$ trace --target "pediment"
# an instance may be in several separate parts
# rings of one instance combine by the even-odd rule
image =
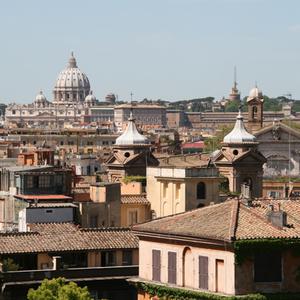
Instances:
[[[300,141],[300,132],[284,124],[280,123],[277,125],[270,125],[266,127],[263,128],[254,134],[259,142],[270,141],[281,141],[296,140]]]

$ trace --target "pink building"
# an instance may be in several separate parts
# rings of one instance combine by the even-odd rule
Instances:
[[[133,228],[139,238],[139,250],[140,254],[139,269],[139,277],[135,282],[139,290],[139,300],[150,299],[155,295],[155,290],[161,296],[179,296],[184,291],[186,297],[190,292],[190,298],[197,298],[194,294],[211,293],[233,295],[246,295],[254,293],[300,293],[300,283],[297,278],[300,264],[300,201],[280,200],[259,200],[246,202],[234,198],[223,203],[209,206],[175,215],[157,219],[147,223],[137,225]]]

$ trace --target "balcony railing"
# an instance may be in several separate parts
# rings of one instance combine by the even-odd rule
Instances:
[[[131,277],[138,276],[138,265],[131,265],[129,266],[112,266],[108,267],[78,268],[72,268],[57,270],[48,269],[38,270],[15,271],[1,272],[0,276],[2,283],[24,283],[28,282],[41,281],[46,278],[50,279],[52,278],[63,277],[70,280],[78,280],[86,278],[91,279],[102,279],[107,278],[111,279],[118,278],[127,278]]]

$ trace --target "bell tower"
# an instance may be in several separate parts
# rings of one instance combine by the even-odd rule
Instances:
[[[255,86],[250,92],[248,98],[247,97],[248,111],[248,129],[251,133],[255,133],[263,127],[263,101],[264,101],[262,92],[259,90],[257,86]]]
[[[254,197],[262,197],[262,185],[263,165],[266,161],[265,157],[257,150],[258,143],[255,136],[249,133],[244,126],[243,117],[240,108],[233,130],[224,137],[221,150],[212,158],[214,162],[222,175],[227,179],[229,191],[235,193],[241,193],[243,186],[248,186],[250,194]]]

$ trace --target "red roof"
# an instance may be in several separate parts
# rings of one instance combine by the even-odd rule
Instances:
[[[204,148],[204,141],[196,141],[198,142],[194,142],[182,144],[182,146],[180,146],[184,149],[187,148],[200,149]]]

